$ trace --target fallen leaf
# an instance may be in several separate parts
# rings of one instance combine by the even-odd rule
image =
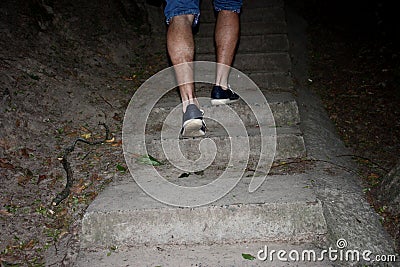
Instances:
[[[118,163],[116,167],[118,171],[122,172],[126,172],[126,168],[123,166],[119,164]]]
[[[80,179],[77,183],[76,182],[72,188],[71,187],[71,192],[76,193],[74,194],[79,194],[86,188],[84,179]]]
[[[62,217],[66,215],[67,215],[68,211],[65,207],[63,210],[59,211],[57,215],[58,217]]]
[[[87,134],[82,134],[81,137],[87,139],[89,139],[91,137],[91,133],[85,133]]]
[[[24,249],[28,250],[33,248],[35,244],[35,241],[34,240],[30,240],[25,246]]]
[[[118,146],[122,146],[122,140],[120,140],[111,144],[113,145],[111,146],[115,146],[113,147]]]
[[[78,136],[78,132],[76,131],[72,131],[68,133],[67,136],[71,137],[75,137]]]
[[[110,139],[105,140],[106,143],[113,143],[115,140],[115,138],[113,137]],[[122,143],[122,140],[121,141]]]
[[[244,259],[249,260],[253,260],[256,258],[250,254],[247,254],[243,253],[242,256]]]
[[[114,120],[118,121],[122,121],[122,120],[118,113],[115,113],[113,117]]]
[[[37,182],[37,185],[39,185],[39,183],[47,178],[47,176],[45,175],[39,175]]]
[[[89,192],[85,194],[85,197],[90,200],[94,200],[95,198],[98,194],[97,192]]]
[[[30,181],[33,177],[33,174],[31,170],[27,169],[25,169],[24,174],[25,175],[20,175],[18,178],[18,184],[20,185],[24,185]]]
[[[27,148],[21,148],[20,151],[21,156],[23,156],[25,158],[29,158],[29,153]]]
[[[103,178],[96,173],[95,173],[91,175],[90,179],[93,184],[95,181],[101,181]]]
[[[6,210],[0,210],[0,215],[11,216],[13,215]]]
[[[190,173],[183,173],[177,178],[185,178],[190,176]]]
[[[10,169],[14,169],[14,167],[11,163],[10,164],[6,158],[0,158],[0,166],[1,168]]]
[[[374,173],[370,173],[368,176],[369,179],[378,179],[380,176],[378,174]]]
[[[141,163],[154,166],[158,166],[163,165],[162,163],[150,155],[143,155],[139,157],[138,156],[137,160],[140,164]]]

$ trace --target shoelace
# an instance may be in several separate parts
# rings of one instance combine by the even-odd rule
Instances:
[[[230,84],[227,84],[227,88],[233,93],[231,94],[236,94],[231,88]]]

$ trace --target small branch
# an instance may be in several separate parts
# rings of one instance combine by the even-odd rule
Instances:
[[[100,94],[98,92],[98,94],[103,101],[108,104],[111,108],[115,109],[115,107],[106,99]]]
[[[361,159],[369,162],[378,168],[382,170],[387,173],[389,172],[389,170],[383,167],[377,163],[368,158],[360,156],[348,154],[343,154],[345,155],[337,155],[337,157],[349,157]]]
[[[340,165],[331,161],[319,159],[303,159],[295,161],[280,163],[280,164],[276,166],[272,166],[272,168],[277,168],[281,166],[289,165],[294,164],[298,164],[304,162],[320,162],[327,163],[334,166],[338,167],[346,171],[346,172],[354,174],[358,176],[362,176],[360,174],[353,170],[342,165]]]
[[[349,173],[351,173],[360,177],[361,177],[360,173],[359,173],[356,171],[342,165],[335,163],[331,161],[318,159],[312,159],[309,161],[316,162],[320,162],[327,163],[334,166],[338,167],[344,170]]]
[[[70,192],[70,188],[72,187],[74,179],[73,176],[73,172],[70,164],[68,161],[68,157],[70,153],[74,151],[76,144],[79,142],[85,143],[91,145],[95,145],[103,143],[106,141],[111,139],[109,130],[108,126],[104,123],[99,123],[99,125],[102,125],[105,129],[106,133],[104,139],[95,141],[89,141],[83,138],[78,138],[74,141],[72,145],[68,147],[64,150],[64,153],[61,159],[61,162],[65,171],[67,176],[67,180],[66,185],[62,192],[60,192],[53,200],[51,205],[56,206],[62,201],[69,196]]]

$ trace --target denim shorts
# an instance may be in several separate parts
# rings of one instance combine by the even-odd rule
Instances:
[[[193,23],[193,26],[197,25],[199,18],[200,14],[200,10],[199,6],[200,4],[200,0],[166,0],[166,5],[164,10],[165,18],[168,25],[173,16],[192,14],[195,16]],[[242,0],[214,0],[214,9],[218,12],[222,10],[228,10],[233,12],[240,13],[242,5]]]

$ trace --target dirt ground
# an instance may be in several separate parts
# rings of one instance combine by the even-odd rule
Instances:
[[[76,254],[78,245],[77,235],[81,217],[88,205],[105,186],[126,170],[121,147],[121,131],[124,112],[133,93],[144,80],[168,65],[163,44],[154,43],[149,34],[149,25],[138,23],[145,17],[130,21],[119,8],[116,1],[88,1],[78,4],[61,1],[53,2],[51,10],[33,10],[37,1],[3,1],[0,5],[0,111],[0,227],[0,263],[4,266],[50,266],[68,266]],[[400,120],[398,87],[400,82],[399,52],[394,45],[371,38],[364,39],[356,38],[342,29],[328,27],[320,21],[312,20],[309,29],[311,66],[309,86],[320,94],[345,143],[352,148],[360,163],[360,168],[371,203],[382,216],[382,221],[394,238],[400,239],[398,218],[385,213],[384,203],[376,202],[374,192],[383,174],[393,166],[399,154]],[[113,136],[113,141],[94,146],[78,143],[69,157],[75,180],[69,197],[56,206],[52,206],[52,201],[65,185],[66,175],[59,158],[76,139],[101,140],[106,131],[98,122],[107,124]],[[46,9],[50,6],[38,5]]]
[[[0,260],[1,266],[44,266],[44,264],[57,266],[66,265],[73,259],[77,246],[76,234],[79,227],[80,219],[88,205],[105,185],[118,177],[126,168],[121,149],[121,131],[124,112],[135,90],[150,76],[168,65],[162,44],[156,44],[150,39],[148,24],[137,26],[125,18],[117,5],[110,1],[87,1],[80,4],[57,1],[49,12],[32,11],[35,6],[29,5],[23,1],[8,1],[0,3],[0,103],[0,193]],[[69,197],[57,206],[52,206],[52,201],[63,188],[67,177],[59,159],[67,148],[78,138],[84,138],[92,141],[104,139],[105,129],[98,122],[108,125],[114,141],[92,146],[79,142],[69,157],[75,180]],[[42,15],[50,13],[50,18]]]

